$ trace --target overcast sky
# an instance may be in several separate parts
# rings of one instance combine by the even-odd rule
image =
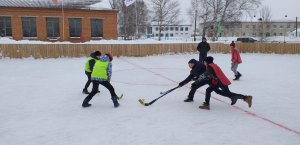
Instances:
[[[300,0],[262,0],[262,5],[266,5],[270,7],[272,12],[272,18],[275,19],[282,19],[286,15],[291,18],[295,18],[297,15],[299,22],[300,20]],[[188,17],[187,14],[187,10],[190,6],[190,0],[178,0],[181,5],[181,17]],[[258,12],[257,15],[259,14]],[[188,18],[187,20],[189,20]]]

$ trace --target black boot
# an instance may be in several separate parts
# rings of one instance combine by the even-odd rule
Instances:
[[[232,80],[239,80],[239,76],[237,75],[234,76],[236,77]]]
[[[237,100],[238,99],[234,96],[232,97],[231,98],[231,105],[232,105],[236,104]]]
[[[239,79],[242,75],[242,73],[241,75],[239,71],[238,74]]]
[[[116,108],[119,107],[120,104],[119,104],[117,100],[118,100],[118,97],[116,96],[114,96],[111,98],[114,104],[115,109]]]
[[[89,100],[88,99],[84,99],[83,104],[82,102],[82,107],[86,108],[84,107],[90,107],[91,105],[90,103],[89,105]]]
[[[193,98],[188,98],[183,101],[185,102],[193,102]]]
[[[83,89],[82,93],[85,94],[89,94],[89,93],[87,89]]]

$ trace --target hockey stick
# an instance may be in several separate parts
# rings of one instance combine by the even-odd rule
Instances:
[[[146,104],[144,99],[140,99],[138,100],[142,105],[147,106],[151,105],[152,104],[158,100],[159,99],[171,92],[180,87],[181,86],[178,86],[165,92],[163,93],[165,94],[163,94],[157,98],[148,103],[147,102]]]

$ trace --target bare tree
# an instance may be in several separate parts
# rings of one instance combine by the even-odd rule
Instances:
[[[159,42],[161,39],[161,33],[167,25],[173,24],[177,24],[178,22],[178,16],[180,12],[179,4],[177,0],[150,0],[151,5],[152,5],[153,19],[152,21],[156,23],[157,23],[159,30],[159,35],[158,33],[159,38]]]
[[[112,9],[116,9],[118,6],[117,0],[109,0],[109,4],[110,3]]]
[[[145,35],[147,26],[148,18],[148,9],[144,1],[145,0],[135,0],[137,1],[133,4],[127,7],[125,5],[123,0],[119,0],[118,2],[117,0],[117,7],[119,10],[118,18],[119,30],[119,34],[126,39],[131,39],[134,35],[136,39],[142,35]]]
[[[210,10],[207,4],[204,0],[191,0],[191,7],[188,11],[188,13],[190,16],[192,23],[194,22],[194,26],[196,30],[193,31],[197,31],[193,33],[199,33],[200,27],[200,22],[202,25],[201,24],[202,29],[202,37],[206,36],[205,31],[206,30],[208,26],[207,23],[209,19],[209,15],[211,11]],[[198,26],[198,30],[197,28]]]
[[[208,29],[211,36],[216,36],[217,32],[217,24],[220,20],[221,23],[226,22],[238,22],[240,19],[244,14],[254,10],[259,6],[261,0],[194,0],[200,3],[200,9],[198,6],[199,17],[203,26],[202,34],[205,35]]]
[[[270,34],[266,34],[270,31],[271,27],[270,24],[271,26],[271,8],[268,6],[264,6],[260,9],[259,14],[260,16],[258,20],[260,21],[260,25],[258,29],[257,29],[261,35],[260,36],[260,40],[263,41],[266,36]]]

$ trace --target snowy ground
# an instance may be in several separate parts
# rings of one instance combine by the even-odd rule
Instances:
[[[40,60],[28,59],[0,59],[0,89],[1,93],[0,112],[0,145],[7,145],[201,145],[300,145],[300,99],[298,91],[300,87],[300,55],[286,55],[242,54],[244,63],[238,68],[243,75],[240,81],[234,83],[229,87],[232,91],[245,94],[250,94],[254,96],[252,108],[248,108],[244,101],[238,101],[234,107],[229,105],[230,100],[221,96],[213,94],[210,111],[197,109],[204,100],[205,86],[197,92],[193,103],[183,103],[189,91],[189,85],[178,89],[159,100],[151,106],[146,107],[139,104],[137,100],[145,97],[146,103],[159,96],[160,92],[174,87],[188,75],[189,71],[187,61],[192,58],[197,58],[198,54],[183,54],[179,55],[168,55],[144,57],[126,57],[114,58],[113,65],[113,75],[112,82],[118,94],[124,93],[124,97],[120,102],[121,106],[114,109],[108,91],[101,87],[101,93],[96,95],[91,102],[93,107],[82,109],[81,104],[86,95],[80,94],[86,80],[83,69],[86,58],[68,58]],[[215,62],[219,64],[229,78],[233,79],[233,74],[230,70],[230,54],[212,54],[215,58]]]

